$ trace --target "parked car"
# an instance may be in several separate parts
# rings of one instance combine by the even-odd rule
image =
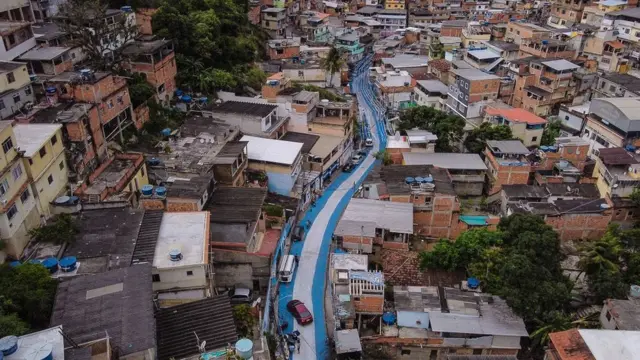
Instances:
[[[312,315],[303,302],[299,300],[292,300],[287,303],[287,310],[291,313],[298,323],[300,325],[306,325],[312,323],[313,319]]]
[[[343,172],[348,172],[346,173],[352,172],[355,167],[354,164],[350,163],[348,163],[344,165],[342,169]]]
[[[363,156],[359,154],[358,154],[352,156],[351,160],[353,164],[359,164],[361,160],[362,162]]]
[[[292,236],[292,240],[295,242],[297,241],[301,241],[304,237],[304,228],[301,226],[296,226],[294,229]]]
[[[250,303],[254,300],[253,296],[253,292],[251,289],[238,287],[235,287],[230,290],[228,294],[230,298],[230,304],[245,304]]]
[[[368,147],[373,147],[373,139],[371,138],[367,138],[365,141],[365,146]]]

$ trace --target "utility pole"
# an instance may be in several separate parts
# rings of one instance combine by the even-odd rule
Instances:
[[[405,0],[406,21],[405,25],[405,29],[409,27],[410,25],[410,0]]]

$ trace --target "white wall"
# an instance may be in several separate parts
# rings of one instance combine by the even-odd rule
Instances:
[[[153,291],[183,288],[190,288],[203,287],[207,285],[206,276],[206,265],[202,264],[203,265],[186,266],[161,269],[153,268],[152,273],[160,276],[160,282],[153,282]],[[187,271],[192,271],[194,275],[187,275]]]
[[[568,127],[577,131],[580,131],[582,127],[582,118],[572,114],[560,108],[558,116],[564,125]]]
[[[0,61],[11,61],[17,57],[28,51],[36,46],[36,42],[35,37],[33,37],[15,47],[8,51],[6,49],[3,42],[0,36]]]

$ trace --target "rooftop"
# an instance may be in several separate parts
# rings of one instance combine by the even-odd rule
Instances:
[[[4,73],[13,71],[23,66],[26,66],[26,64],[19,62],[4,61],[0,61],[0,73]]]
[[[451,67],[451,63],[445,59],[436,59],[428,62],[428,65],[442,72],[448,72]]]
[[[294,132],[288,131],[284,136],[280,138],[280,140],[299,143],[303,144],[301,151],[304,154],[309,154],[311,150],[319,139],[321,137],[315,134]]]
[[[422,312],[441,311],[441,304],[438,287],[434,286],[393,286],[394,300],[395,309],[398,311],[409,311]]]
[[[318,140],[310,151],[310,154],[324,159],[326,157],[332,154],[332,153],[343,141],[342,137],[320,134]]]
[[[536,199],[540,200],[546,198],[547,198],[551,195],[545,186],[541,186],[520,184],[513,184],[511,185],[502,185],[502,190],[505,194],[507,198],[511,200],[516,199]]]
[[[336,253],[331,253],[331,268],[335,270],[355,270],[368,271],[368,256],[364,254],[337,253]]]
[[[549,333],[549,339],[553,348],[563,360],[596,360],[593,356],[587,345],[580,334],[579,329],[576,328],[565,331]]]
[[[557,71],[574,70],[580,68],[580,66],[573,63],[564,59],[558,59],[560,60],[544,61],[543,60],[542,64],[552,69]]]
[[[54,39],[65,34],[59,27],[56,23],[50,22],[52,23],[44,23],[36,24],[32,25],[32,29],[36,38],[36,39],[49,40]]]
[[[467,55],[470,55],[480,60],[487,60],[500,58],[500,54],[498,54],[491,50],[487,49],[471,50],[471,49],[467,51]]]
[[[207,206],[207,210],[211,212],[210,221],[213,223],[217,222],[224,223],[248,223],[257,221],[260,215],[263,204],[267,193],[266,189],[260,188],[219,187],[218,187],[211,197]]]
[[[632,165],[640,163],[630,152],[623,148],[603,148],[598,150],[598,158],[606,165]]]
[[[633,92],[640,92],[640,78],[627,74],[613,73],[609,73],[602,76],[603,79],[610,81],[616,84],[621,85],[626,89]]]
[[[160,269],[206,264],[208,260],[207,251],[209,232],[209,213],[205,211],[198,212],[165,212],[163,216],[159,231],[153,263],[154,267]],[[169,256],[170,252],[178,249],[182,255],[181,261],[172,261]]]
[[[298,158],[302,148],[303,144],[295,142],[262,138],[244,135],[240,140],[248,142],[247,148],[249,160],[270,163],[287,165],[292,166]]]
[[[618,360],[629,360],[636,359],[640,351],[640,332],[636,331],[614,330],[578,329],[578,331],[592,354],[596,360],[602,360],[614,357]]]
[[[491,150],[495,154],[510,154],[525,155],[531,153],[523,144],[520,140],[488,140],[487,145]]]
[[[640,107],[640,97],[619,97],[615,98],[598,98],[592,99],[589,111],[590,114],[594,114],[609,122],[623,132],[634,131],[640,131]]]
[[[606,15],[611,16],[617,16],[631,18],[635,19],[640,20],[640,8],[634,8],[632,7],[627,9],[611,12]]]
[[[38,153],[41,148],[63,127],[59,124],[16,124],[13,128],[17,143],[16,146],[20,148],[20,150],[25,152],[24,157],[31,158]],[[60,141],[63,139],[57,139]]]
[[[370,237],[374,237],[376,228],[386,229],[391,232],[398,233],[413,234],[413,205],[409,203],[398,203],[386,201],[352,198],[340,219],[334,233],[337,235],[361,235]]]
[[[242,114],[263,117],[265,117],[273,112],[278,107],[277,105],[257,103],[253,103],[237,101],[226,101],[219,105],[211,104],[205,108],[207,110],[216,113],[225,113]]]
[[[157,241],[164,212],[163,210],[145,210],[137,236],[134,250],[131,259],[131,263],[152,263],[155,255]]]
[[[159,310],[156,314],[157,330],[157,360],[183,359],[199,354],[197,342],[206,343],[206,349],[210,351],[226,347],[229,343],[234,344],[238,338],[228,295],[217,295],[213,297]]]
[[[478,154],[466,153],[431,153],[409,152],[404,152],[403,155],[404,165],[430,165],[445,169],[468,170],[487,170],[487,167],[484,162]]]
[[[478,80],[497,80],[501,79],[497,76],[492,74],[486,73],[480,70],[472,68],[467,69],[455,69],[451,71],[458,76],[471,81]]]
[[[52,312],[51,326],[62,325],[65,333],[77,343],[82,343],[110,337],[112,347],[118,347],[120,356],[124,356],[156,348],[156,324],[154,316],[151,264],[142,264],[90,276],[74,277],[59,283]]]
[[[434,93],[447,94],[448,92],[448,86],[440,81],[441,80],[418,80],[417,83],[418,84],[426,90],[430,92],[430,93]]]
[[[136,55],[151,54],[168,44],[172,44],[170,40],[159,39],[152,41],[136,41],[132,42],[125,47],[121,52],[125,55]]]
[[[428,56],[415,55],[405,54],[397,54],[396,56],[389,58],[382,58],[381,60],[383,64],[392,66],[394,68],[405,68],[420,67],[424,67],[428,66],[429,62]]]
[[[82,264],[79,269],[82,273],[100,273],[108,270],[126,267],[130,265],[138,234],[143,218],[144,212],[140,210],[135,210],[128,207],[118,208],[100,209],[83,211],[76,217],[77,225],[79,230],[74,241],[65,249],[64,256],[76,256]]]
[[[108,72],[92,72],[93,77],[89,78],[91,79],[83,78],[79,72],[69,71],[65,71],[47,80],[47,82],[64,83],[76,81],[80,81],[83,83],[95,83],[109,76],[112,76],[112,74]]]
[[[293,37],[295,38],[279,39],[272,39],[268,40],[268,46],[271,48],[292,47],[299,47],[301,43],[301,38],[299,37]]]
[[[496,40],[492,41],[487,41],[485,42],[486,44],[500,49],[504,51],[518,51],[519,49],[519,45],[512,42],[503,41],[499,40]]]
[[[30,61],[39,61],[37,60],[46,61],[51,61],[57,57],[62,55],[71,49],[67,47],[41,47],[39,48],[35,48],[27,52],[19,57],[20,60]]]
[[[24,335],[18,337],[17,350],[10,355],[4,355],[3,359],[10,360],[31,360],[40,357],[44,358],[51,352],[52,360],[66,360],[65,353],[64,339],[62,335],[62,330],[60,326],[57,326]]]
[[[360,341],[360,337],[357,329],[349,329],[347,330],[336,330],[335,335],[335,348],[336,354],[346,354],[354,352],[362,352],[362,346]]]
[[[104,195],[105,189],[110,193],[106,194],[111,196],[113,192],[118,192],[124,190],[124,188],[119,188],[127,185],[129,180],[136,174],[135,170],[144,165],[144,156],[141,154],[131,153],[117,154],[106,167],[97,169],[91,176],[93,178],[85,189],[79,187],[77,193],[91,195]]]
[[[632,297],[626,300],[620,299],[608,299],[604,301],[604,306],[608,311],[616,325],[617,331],[625,330],[632,331],[640,331],[640,300]]]
[[[406,182],[406,177],[427,177],[431,176],[434,184],[436,193],[455,195],[452,182],[447,170],[427,165],[387,165],[389,166],[376,167],[367,177],[364,182],[366,184],[384,184],[384,190],[387,194],[380,194],[381,196],[388,195],[406,195],[411,193],[412,189]],[[381,188],[378,188],[379,193]]]
[[[176,198],[200,200],[211,185],[213,177],[207,174],[190,177],[192,178],[176,178],[171,176],[165,180],[166,196],[169,198]]]
[[[545,119],[538,116],[522,108],[503,108],[495,107],[488,105],[485,110],[487,115],[494,116],[500,116],[507,120],[512,122],[525,123],[529,125],[540,125],[548,123]]]

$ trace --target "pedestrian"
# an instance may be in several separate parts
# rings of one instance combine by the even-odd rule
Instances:
[[[296,264],[296,267],[299,263],[299,256],[295,255],[294,258],[294,260]]]
[[[309,220],[307,220],[306,225],[307,229],[309,229],[311,225],[311,221]]]

